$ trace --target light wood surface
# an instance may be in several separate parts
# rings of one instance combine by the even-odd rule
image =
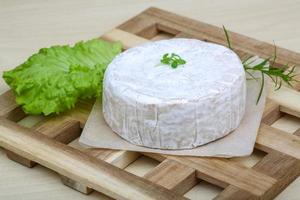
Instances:
[[[300,28],[297,26],[300,18],[299,12],[300,4],[295,1],[253,1],[249,2],[231,1],[214,2],[208,1],[166,1],[115,1],[111,2],[101,1],[74,1],[70,2],[64,1],[51,2],[29,1],[25,3],[20,1],[0,1],[0,64],[1,70],[10,68],[20,63],[39,48],[55,44],[71,43],[79,40],[97,37],[103,33],[148,7],[155,6],[183,15],[220,26],[223,24],[231,30],[269,42],[274,39],[277,45],[300,52]],[[58,183],[54,187],[55,175],[40,166],[35,173],[13,163],[4,157],[0,156],[1,165],[0,169],[0,199],[39,199],[45,195],[51,199],[63,199],[72,197],[74,199],[94,199],[98,194],[86,197],[65,188]],[[297,199],[297,187],[298,180],[287,189],[283,194],[279,195],[278,199]],[[195,191],[202,191],[198,186],[186,196],[196,199],[215,196],[213,192],[206,191],[206,193],[201,195]],[[7,88],[1,79],[0,89],[1,93]],[[23,183],[27,175],[28,184]],[[209,188],[213,191],[218,191],[217,189]],[[136,167],[136,171],[142,170]]]

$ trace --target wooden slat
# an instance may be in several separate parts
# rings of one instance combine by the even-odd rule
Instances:
[[[269,188],[273,187],[276,182],[276,180],[268,176],[253,169],[244,166],[236,162],[221,158],[197,157],[191,157],[171,156],[160,154],[143,153],[143,154],[159,161],[170,159],[180,163],[196,170],[196,174],[197,178],[201,179],[218,186],[224,188],[229,185],[233,185],[242,190],[254,196],[259,196],[264,195]]]
[[[276,151],[274,151],[274,148],[265,147],[260,149],[266,150],[270,153],[254,166],[253,169],[268,175],[276,179],[277,180],[276,184],[267,191],[261,198],[264,199],[272,199],[276,196],[283,190],[293,181],[298,177],[300,172],[299,161],[298,159]],[[265,109],[263,118],[263,122],[270,125],[282,116],[282,112],[297,116],[297,112],[291,110],[287,108],[280,106],[272,100],[268,100]],[[214,199],[222,200],[229,199],[254,199],[255,197],[250,193],[240,189],[234,186],[230,185],[222,192]],[[296,138],[294,137],[289,140],[285,137],[288,133],[283,133],[281,130],[283,141],[277,138],[275,142],[274,147],[279,142],[287,143]],[[258,134],[263,141],[268,139],[273,137],[269,135],[265,136],[263,131]],[[300,135],[300,131],[296,131],[293,135]],[[280,147],[283,148],[286,144],[281,144]],[[272,143],[273,141],[266,142],[264,143]],[[277,131],[275,130],[272,128],[273,131]]]
[[[298,111],[293,110],[289,108],[282,106],[281,105],[280,110],[282,113],[286,113],[293,116],[300,118],[300,112]]]
[[[268,152],[277,151],[285,154],[295,158],[300,159],[300,138],[294,135],[288,134],[281,130],[262,124],[261,124],[256,142],[256,143],[255,147],[263,151]]]
[[[140,155],[139,153],[135,152],[126,151],[122,151],[103,149],[87,149],[86,148],[85,153],[95,158],[95,159],[99,159],[111,164],[121,169],[123,169],[136,160]],[[83,184],[67,177],[65,176],[61,176],[62,182],[73,189],[85,194],[89,194],[94,191],[92,190],[94,189],[90,188]]]
[[[218,158],[204,158],[206,157],[198,158],[187,158],[171,156],[170,155],[169,159],[173,159],[179,162],[195,169],[196,171],[197,177],[201,179],[224,188],[229,185],[233,185],[241,189],[249,192],[256,196],[260,196],[264,194],[267,190],[275,184],[275,179],[239,164],[226,159]]]
[[[275,91],[271,89],[269,91],[268,97],[272,100],[284,107],[294,111],[295,112],[300,113],[300,92],[295,90],[295,89],[284,87],[286,86],[282,86],[280,89],[280,90]]]
[[[275,197],[283,190],[293,181],[299,176],[300,169],[300,165],[299,160],[284,154],[275,152],[264,157],[261,161],[256,164],[253,168],[257,171],[270,176],[276,179],[276,183],[270,189],[266,190],[264,194],[259,197],[262,199],[272,199]],[[244,191],[234,186],[230,185],[214,199],[221,200],[242,199],[244,200],[257,198],[253,194]]]
[[[152,182],[162,186],[177,193],[177,194],[182,195],[184,194],[199,182],[196,176],[195,170],[187,166],[174,161],[166,159],[156,167],[145,175],[144,177]],[[87,149],[86,153],[98,159],[100,159],[120,168],[123,169],[133,162],[139,157],[138,153],[126,151],[121,151],[101,149]],[[83,193],[88,194],[92,192],[93,190],[85,186],[84,185],[66,177],[62,177],[63,183],[72,188]]]
[[[219,186],[225,188],[227,188],[215,199],[254,199],[261,197],[264,199],[272,199],[290,183],[299,176],[299,160],[285,154],[278,157],[281,153],[274,151],[271,157],[270,154],[263,159],[260,164],[255,165],[249,172],[248,168],[238,165],[225,159],[209,158],[193,158],[196,162],[196,164],[188,162],[185,158],[171,156],[176,159],[180,159],[183,164],[196,169],[198,178]],[[156,154],[144,153],[148,156],[160,161],[165,160],[167,156]],[[256,194],[249,189],[242,189],[241,184],[247,187],[256,187],[260,189],[261,194]],[[235,182],[235,186],[228,184],[228,183],[233,181]],[[257,174],[254,177],[252,171]],[[278,181],[278,177],[281,177],[280,181]],[[265,177],[268,181],[264,180]],[[266,183],[269,185],[264,185]]]
[[[194,169],[187,166],[172,160],[166,159],[156,167],[146,174],[144,177],[152,182],[162,186],[177,193],[177,194],[182,195],[186,193],[189,190],[198,183],[198,180]],[[100,159],[120,168],[123,169],[133,162],[139,157],[139,153],[124,151],[109,150],[103,149],[87,149],[86,153],[98,159]],[[87,187],[82,184],[63,176],[62,180],[64,184],[74,189],[83,193],[88,194],[92,192],[93,190]]]
[[[0,95],[0,116],[3,117],[7,118],[12,121],[18,121],[25,117],[25,113],[22,111],[21,107],[16,104],[15,100],[15,96],[11,90],[10,90]]]
[[[300,160],[279,152],[273,151],[266,156],[253,167],[253,169],[270,176],[276,179],[276,184],[267,191],[260,199],[272,199],[278,195],[282,191],[292,182],[299,177],[300,173]],[[250,193],[244,191],[234,186],[230,185],[215,198],[215,200],[223,200],[240,199],[244,200],[256,198]],[[300,137],[300,128],[293,134]]]
[[[276,196],[283,190],[293,181],[300,175],[300,162],[299,160],[285,154],[277,152],[273,152],[271,153],[266,156],[259,162],[253,167],[253,169],[270,176],[276,179],[277,181],[274,187],[273,187],[268,191],[266,192],[265,199],[272,199]]]
[[[142,30],[137,33],[137,35],[149,40],[150,40],[154,37],[159,34],[159,30],[157,28],[157,24],[155,23],[151,24],[150,26],[146,27]]]
[[[84,102],[80,101],[75,109],[73,109],[64,113],[59,116],[49,117],[32,127],[32,129],[53,139],[66,144],[72,141],[81,135],[81,128],[85,123],[87,119],[89,113],[91,109],[93,100]],[[6,153],[8,158],[25,166],[30,168],[35,167],[36,163],[32,161],[22,157],[12,152],[8,151]]]
[[[300,136],[300,128],[296,130],[294,134],[294,135],[299,136]]]
[[[100,159],[109,163],[117,167],[121,168],[125,168],[130,164],[140,157],[140,154],[137,152],[118,150],[100,149],[97,148],[93,149],[88,149],[84,152],[98,159]]]
[[[147,16],[143,14],[145,11],[143,12],[131,19],[130,19],[121,25],[116,28],[118,28],[122,30],[126,30],[126,31],[134,34],[137,35],[141,36],[145,31],[146,30],[150,28],[148,27],[154,27],[156,26],[156,22]]]
[[[259,199],[258,197],[246,191],[240,189],[234,186],[230,186],[232,185],[229,186],[225,188],[227,189],[224,190],[216,196],[213,200],[252,200]]]
[[[145,175],[144,178],[145,178],[151,181],[177,193],[183,195],[198,183],[198,179],[196,177],[195,169],[189,167],[185,165],[179,163],[173,160],[167,159],[162,162],[156,167]]]
[[[104,34],[104,35],[100,37],[109,41],[118,41],[122,42],[124,50],[147,42],[150,41],[146,39],[124,31],[119,29],[114,29],[110,31]]]
[[[263,115],[262,120],[262,122],[268,125],[270,125],[283,116],[283,113],[281,112],[279,104],[276,103],[268,98],[267,99]]]
[[[158,35],[154,36],[156,37],[151,38],[151,41],[157,41],[161,40],[170,39],[174,37],[174,36],[168,33],[163,32],[159,32]]]
[[[33,129],[34,129],[40,133],[54,139],[55,140],[61,142],[65,144],[69,143],[80,136],[81,132],[80,124],[79,121],[74,120],[66,117],[56,117],[45,121],[33,127]]]
[[[88,99],[84,100],[79,100],[76,104],[75,108],[67,111],[59,115],[61,116],[68,117],[76,121],[79,121],[80,123],[80,127],[83,128],[86,122],[92,108],[94,104],[95,100],[96,99]]]
[[[33,161],[23,157],[13,152],[6,149],[5,152],[8,159],[9,157],[9,159],[18,163],[29,168],[31,168],[37,165],[36,164],[34,161]]]
[[[53,118],[45,120],[33,127],[33,129],[37,131],[41,134],[43,134],[50,138],[52,138],[60,142],[64,143],[68,143],[80,136],[81,130],[79,122],[66,117],[56,117],[58,118]],[[10,151],[6,152],[8,158],[25,166],[30,168],[35,167],[36,163],[32,161]]]
[[[158,161],[160,162],[164,162],[162,161],[166,160],[167,157],[165,155],[153,153],[141,152],[142,154],[148,157]]]
[[[69,177],[107,195],[114,198],[119,199],[185,199],[177,195],[162,187],[152,183],[147,180],[126,172],[118,168],[98,159],[91,159],[93,158],[71,147],[62,144],[29,129],[17,125],[8,120],[1,118],[0,121],[0,145],[5,148],[11,151],[36,162],[65,176]]]
[[[60,175],[62,183],[67,186],[77,191],[87,195],[93,192],[94,190],[91,188],[86,186],[86,185],[79,183],[81,182],[74,181],[74,180],[69,178],[66,176]]]

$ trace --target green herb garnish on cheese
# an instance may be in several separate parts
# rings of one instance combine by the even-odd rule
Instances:
[[[25,62],[12,70],[4,72],[3,77],[6,82],[16,94],[16,100],[17,104],[21,105],[24,111],[28,114],[41,114],[48,115],[54,113],[58,114],[73,107],[78,99],[95,97],[101,94],[103,76],[106,68],[115,56],[121,52],[122,46],[119,42],[112,43],[97,39],[93,39],[85,42],[78,42],[73,47],[69,46],[53,46],[49,48],[40,49],[39,52],[33,55]]]
[[[169,65],[173,68],[175,69],[179,65],[183,65],[187,62],[178,55],[174,53],[168,54],[170,53],[166,53],[166,55],[165,53],[161,59],[161,63],[164,64]]]

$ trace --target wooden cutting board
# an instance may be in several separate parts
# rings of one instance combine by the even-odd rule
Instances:
[[[294,135],[288,134],[270,125],[284,115],[292,115],[300,118],[299,104],[295,105],[300,97],[299,92],[284,88],[281,93],[271,95],[272,100],[268,100],[255,148],[265,152],[266,156],[251,168],[232,160],[219,158],[209,158],[181,157],[152,154],[143,154],[159,161],[159,165],[149,172],[142,178],[122,170],[142,154],[136,152],[118,151],[99,149],[84,149],[77,147],[72,147],[67,144],[79,137],[90,111],[94,101],[84,101],[78,103],[76,108],[56,117],[46,117],[31,128],[22,127],[16,123],[27,116],[15,103],[13,93],[9,91],[0,96],[0,146],[6,149],[9,158],[29,167],[33,167],[37,163],[42,165],[61,174],[63,183],[86,194],[96,190],[116,199],[184,199],[183,195],[201,180],[214,184],[225,189],[215,199],[272,199],[283,190],[300,175],[300,145],[299,130]],[[101,37],[110,41],[121,40],[125,49],[139,44],[149,40],[157,40],[166,38],[179,37],[195,38],[226,45],[223,29],[183,17],[155,8],[150,8]],[[273,45],[230,32],[233,48],[242,59],[249,55],[256,55],[266,58],[272,55],[274,49]],[[278,57],[276,65],[281,66],[290,63],[300,66],[300,54],[281,48],[277,48]],[[294,88],[300,91],[300,83]],[[285,101],[282,95],[286,97]]]

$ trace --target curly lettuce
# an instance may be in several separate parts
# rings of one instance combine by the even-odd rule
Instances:
[[[53,113],[60,113],[75,106],[76,100],[99,96],[102,92],[102,82],[105,69],[115,56],[121,52],[122,47],[121,43],[117,42],[113,43],[98,39],[94,39],[84,42],[78,42],[72,47],[67,45],[63,46],[53,46],[49,48],[41,48],[38,53],[33,55],[25,62],[12,70],[4,72],[3,77],[6,82],[16,94],[16,100],[17,104],[21,105],[26,114],[40,114],[49,115]]]

